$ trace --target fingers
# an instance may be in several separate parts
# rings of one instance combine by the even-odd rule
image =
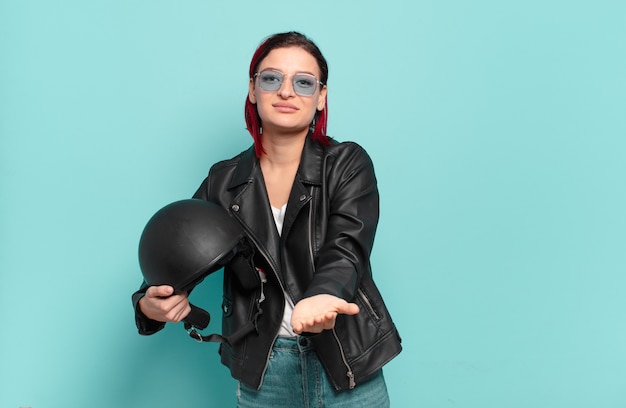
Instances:
[[[338,297],[326,294],[322,294],[306,298],[297,303],[292,314],[292,327],[297,335],[303,332],[319,333],[324,330],[328,330],[334,328],[336,320],[338,314],[353,315],[359,313],[359,307],[353,303],[349,303]]]
[[[167,321],[172,322],[179,322],[183,319],[190,313],[191,309],[186,295],[173,295],[163,300],[161,304],[161,310],[165,315]]]
[[[355,315],[359,313],[359,306],[354,303],[349,303],[344,301],[342,304],[337,305],[337,313],[349,315]]]
[[[152,286],[148,288],[146,292],[146,296],[151,297],[162,297],[162,298],[171,296],[174,292],[174,288],[172,286],[166,285],[162,285],[160,286]]]
[[[179,322],[185,318],[190,312],[191,308],[188,301],[186,293],[177,294],[173,294],[174,290],[171,286],[163,285],[165,286],[157,286],[149,287],[145,296],[140,299],[139,306],[142,312],[151,319],[163,322]]]
[[[325,330],[329,330],[334,328],[336,320],[337,313],[333,312],[329,312],[324,315],[316,317],[307,321],[299,322],[295,322],[293,327],[295,334],[300,334],[304,332],[313,333],[319,333]]]

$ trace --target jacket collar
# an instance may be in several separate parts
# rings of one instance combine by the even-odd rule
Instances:
[[[313,142],[311,138],[310,132],[306,139],[302,154],[300,166],[298,172],[301,181],[306,184],[322,185],[322,174],[323,146],[319,143]]]
[[[259,166],[259,161],[255,154],[254,144],[247,150],[243,152],[230,182],[229,189],[231,189],[238,186],[252,181],[255,168]]]

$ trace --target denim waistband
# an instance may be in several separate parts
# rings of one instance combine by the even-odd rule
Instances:
[[[313,350],[314,348],[313,344],[310,338],[305,336],[297,336],[295,337],[278,337],[274,343],[273,348],[276,349],[291,350],[301,352],[307,352]]]

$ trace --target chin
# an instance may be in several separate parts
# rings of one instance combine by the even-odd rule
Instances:
[[[269,130],[274,130],[281,133],[300,133],[308,130],[309,124],[298,123],[288,122],[289,123],[283,122],[274,122],[265,128]]]

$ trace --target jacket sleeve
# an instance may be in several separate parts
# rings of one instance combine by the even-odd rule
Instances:
[[[136,324],[139,334],[144,335],[150,335],[155,333],[161,330],[165,327],[165,323],[153,320],[144,315],[140,309],[138,303],[140,299],[144,296],[148,286],[144,281],[139,290],[135,292],[132,296],[132,300],[133,306],[135,313],[135,320]]]
[[[323,193],[323,205],[326,209],[321,216],[327,216],[319,222],[326,223],[325,237],[316,258],[314,275],[304,297],[308,297],[319,294],[329,294],[340,297],[348,301],[353,301],[362,276],[370,273],[370,258],[379,216],[379,195],[372,161],[364,149],[353,143],[348,143],[348,148],[341,150],[334,158],[326,163],[322,189]]]

